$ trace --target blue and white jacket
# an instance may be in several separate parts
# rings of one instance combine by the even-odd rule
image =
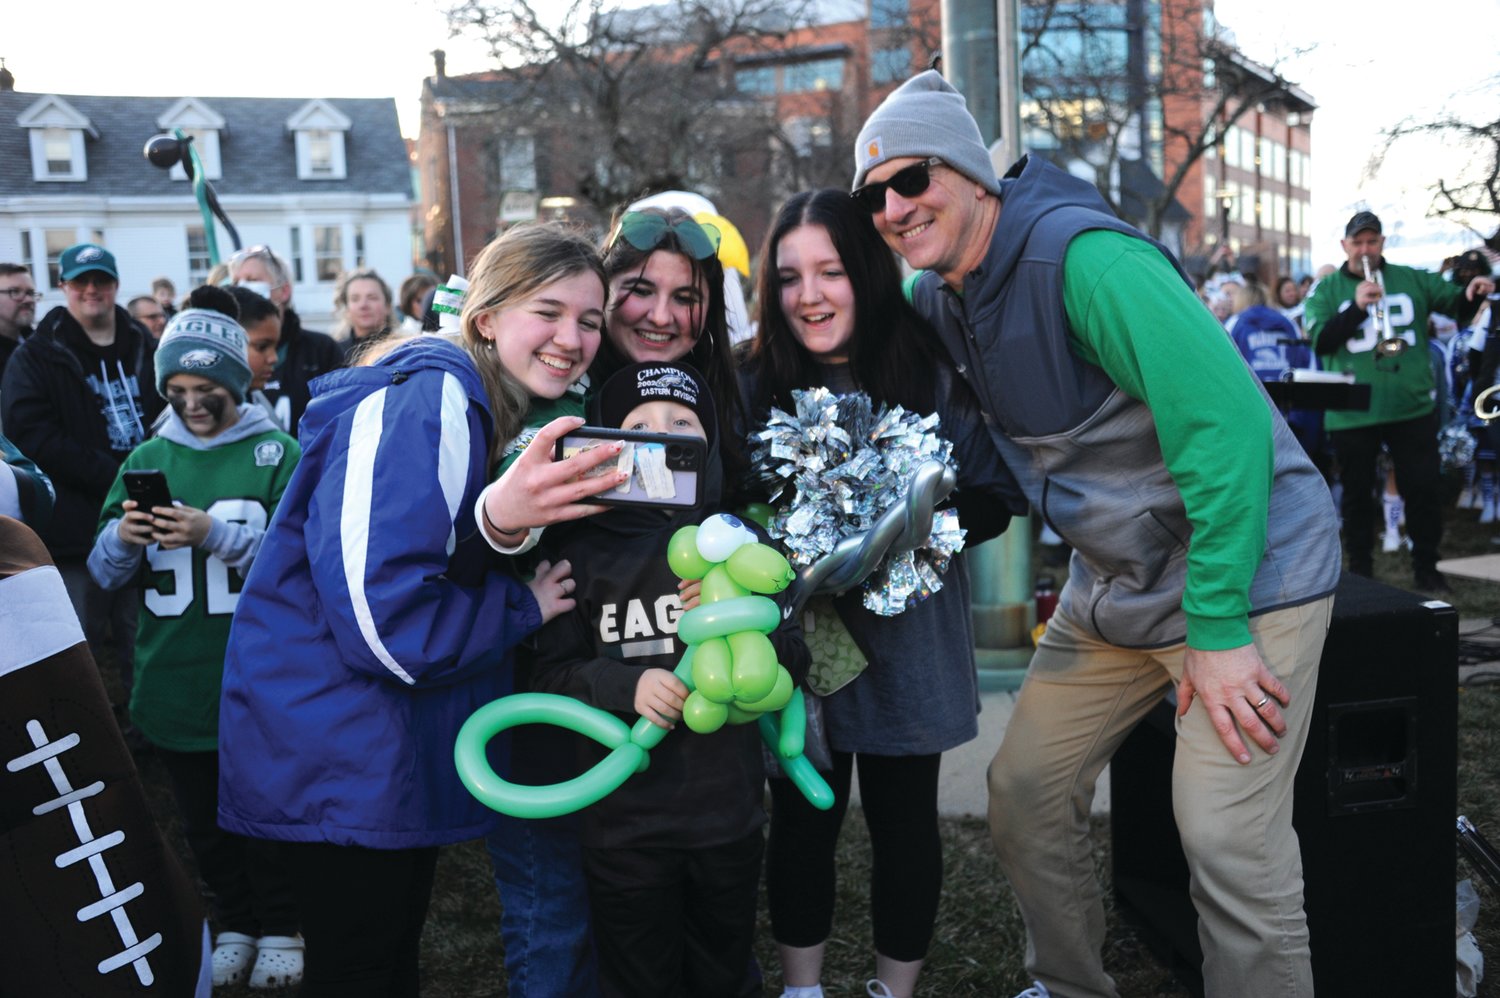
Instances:
[[[369,367],[335,371],[314,381],[314,396],[299,425],[303,457],[277,509],[239,600],[225,667],[221,705],[219,824],[230,831],[253,837],[394,849],[448,844],[485,835],[498,818],[463,789],[453,764],[456,732],[472,711],[511,689],[509,650],[543,622],[530,590],[506,573],[477,532],[470,510],[487,477],[490,415],[479,375],[462,349],[430,336],[398,348]]]

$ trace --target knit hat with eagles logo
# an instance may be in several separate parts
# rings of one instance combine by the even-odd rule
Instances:
[[[248,361],[246,332],[236,320],[220,312],[202,308],[190,308],[179,312],[170,320],[156,348],[155,365],[157,390],[165,399],[167,379],[176,374],[190,374],[213,381],[227,389],[237,404],[243,401],[252,376]]]

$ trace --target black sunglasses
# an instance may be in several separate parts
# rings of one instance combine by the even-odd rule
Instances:
[[[881,212],[885,208],[887,188],[893,190],[903,198],[912,198],[927,190],[931,181],[930,167],[945,165],[939,157],[932,157],[900,170],[885,181],[867,184],[853,191],[850,196],[872,214]]]

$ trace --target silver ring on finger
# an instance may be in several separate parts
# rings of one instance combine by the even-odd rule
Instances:
[[[1270,702],[1270,696],[1262,696],[1261,700],[1253,705],[1253,710],[1258,713]]]

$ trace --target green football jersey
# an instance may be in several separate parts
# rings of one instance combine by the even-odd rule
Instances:
[[[231,621],[243,581],[242,574],[202,548],[162,550],[155,543],[147,547],[133,689],[129,706],[133,722],[152,743],[179,753],[217,750],[220,686]],[[127,457],[107,497],[100,519],[101,526],[123,516],[123,471],[142,469],[162,470],[174,499],[223,521],[265,529],[301,454],[296,440],[275,430],[201,451],[158,437],[141,444]]]
[[[1382,272],[1386,291],[1385,309],[1393,333],[1409,345],[1400,357],[1384,358],[1374,352],[1380,336],[1373,319],[1365,318],[1357,334],[1323,361],[1327,370],[1352,373],[1358,383],[1372,385],[1371,403],[1368,410],[1329,410],[1325,417],[1325,428],[1331,431],[1415,419],[1434,411],[1435,384],[1428,352],[1428,315],[1432,312],[1454,315],[1462,308],[1463,291],[1429,271],[1386,263]],[[1304,320],[1310,340],[1316,343],[1324,325],[1352,302],[1363,275],[1352,274],[1346,266],[1320,280],[1305,305]]]

